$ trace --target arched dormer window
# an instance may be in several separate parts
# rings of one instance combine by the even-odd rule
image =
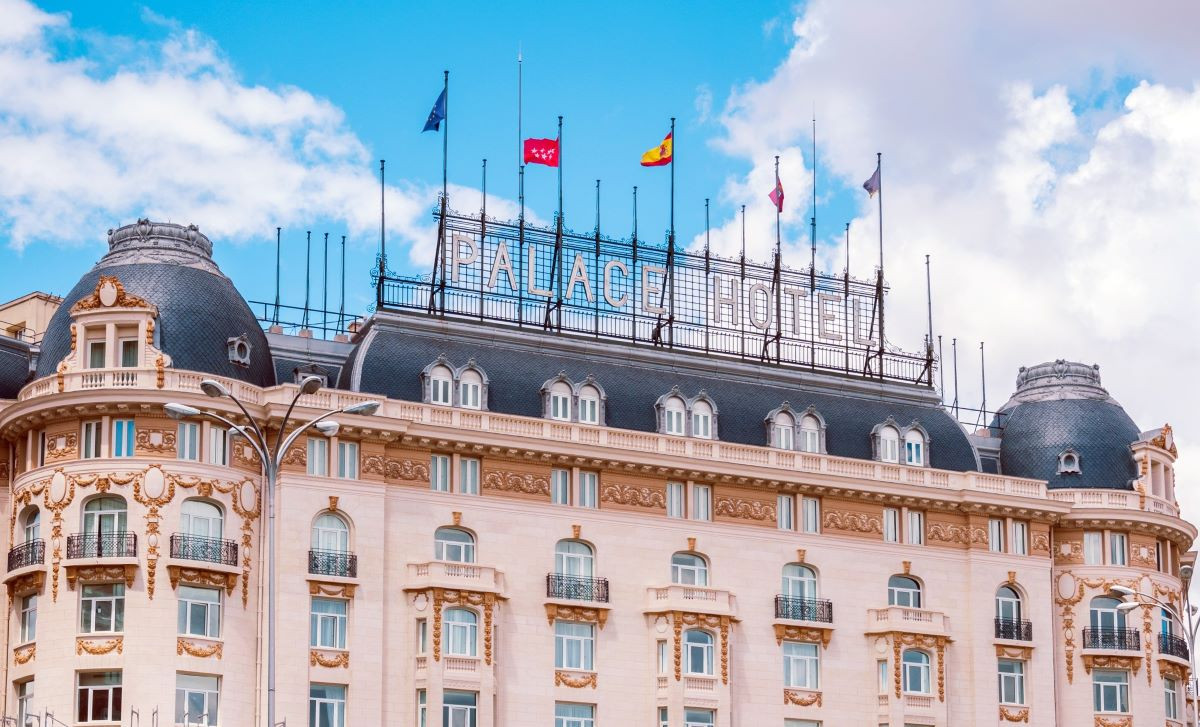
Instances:
[[[572,417],[572,403],[573,395],[571,382],[561,373],[556,379],[549,382],[548,388],[544,387],[547,396],[546,407],[546,413],[549,418],[560,421],[570,421]]]
[[[606,395],[603,389],[590,374],[577,386],[577,420],[584,424],[601,425],[605,424]]]
[[[929,462],[929,438],[927,433],[919,423],[913,421],[904,431],[904,463],[913,466],[927,466]]]
[[[689,399],[685,398],[678,387],[673,387],[669,393],[659,398],[655,405],[658,418],[659,432],[677,436],[688,436],[706,439],[717,439],[719,414],[715,402],[702,390],[695,396]]]
[[[35,506],[29,506],[22,515],[21,519],[23,536],[23,543],[30,543],[40,539],[40,510]]]
[[[888,606],[899,606],[913,608],[922,608],[922,594],[920,584],[914,579],[908,576],[900,575],[894,575],[889,578],[888,585]]]
[[[872,431],[872,441],[875,459],[882,462],[891,463],[898,463],[900,459],[900,434],[899,427],[893,418],[889,417],[884,423],[877,425]]]
[[[772,446],[780,449],[791,450],[795,448],[795,438],[796,434],[795,417],[788,411],[779,411],[769,420],[769,439]]]
[[[481,371],[472,364],[468,365],[458,373],[458,405],[464,408],[475,409],[482,409],[484,385],[484,380]]]
[[[671,558],[671,581],[675,584],[707,587],[709,581],[708,564],[703,555],[690,552],[677,552]]]
[[[603,425],[605,412],[605,393],[593,376],[589,375],[581,382],[575,383],[561,371],[558,375],[544,383],[541,388],[543,417],[559,421],[576,421],[583,424]]]
[[[1057,474],[1082,474],[1080,455],[1073,449],[1069,448],[1058,455],[1058,463]]]
[[[435,362],[426,368],[422,375],[424,394],[424,400],[428,403],[449,406],[453,404],[454,377],[452,368],[444,357],[439,357]]]
[[[678,389],[673,389],[671,394],[666,395],[660,399],[657,405],[659,412],[659,431],[669,435],[686,436],[686,430],[687,404],[684,398],[678,394]]]
[[[930,694],[930,657],[928,653],[917,649],[906,649],[903,654],[902,660],[903,672],[903,689],[905,693],[918,694]]]
[[[683,633],[685,672],[689,674],[711,676],[714,672],[714,639],[711,633],[700,629],[690,629]]]
[[[456,368],[442,355],[421,372],[422,396],[425,403],[474,409],[487,409],[487,398],[488,380],[485,372],[471,359],[464,366]]]
[[[691,411],[691,436],[706,439],[715,438],[715,410],[711,403],[705,398],[698,398],[692,402]]]
[[[787,401],[780,406],[768,414],[765,420],[769,445],[778,448],[813,453],[825,453],[825,420],[812,405],[802,412],[795,412]]]
[[[826,427],[824,419],[811,405],[801,417],[799,429],[798,447],[801,451],[809,453],[826,453],[825,435]]]
[[[435,559],[441,561],[468,563],[475,563],[475,540],[472,534],[460,528],[450,527],[440,527],[435,532]]]
[[[340,515],[330,512],[323,512],[313,522],[311,537],[311,548],[315,550],[342,553],[349,552],[349,527],[347,523]]]

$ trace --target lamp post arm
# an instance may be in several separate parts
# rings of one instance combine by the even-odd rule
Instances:
[[[280,431],[275,441],[276,446],[272,456],[278,458],[281,452],[285,452],[292,442],[294,438],[288,438],[285,443],[284,438],[287,423],[299,399],[304,394],[299,388],[290,403],[281,422]],[[267,445],[264,439],[264,447]]]
[[[331,416],[341,413],[340,409],[331,410],[308,422],[298,427],[291,432],[274,454],[275,466],[278,468],[281,464],[282,457],[298,437],[313,426]],[[285,418],[282,424],[286,425],[287,419]]]
[[[266,443],[256,425],[254,431],[258,441],[253,437],[244,436],[260,457],[265,465],[268,459],[266,455],[265,448]],[[217,420],[227,425],[232,429],[238,430],[242,428],[231,420],[221,415],[206,411],[202,411],[201,415]]]
[[[247,410],[241,401],[230,394],[227,398],[231,399],[238,407],[247,419],[261,443],[263,448],[267,448],[267,439],[256,420]],[[260,451],[260,455],[264,453]]]

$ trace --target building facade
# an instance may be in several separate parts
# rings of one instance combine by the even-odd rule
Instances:
[[[284,454],[276,499],[277,717],[295,726],[616,727],[1091,725],[1187,725],[1188,645],[1173,620],[1151,607],[1120,611],[1110,588],[1121,585],[1180,607],[1196,529],[1179,515],[1173,473],[1176,451],[1169,425],[1141,431],[1101,385],[1097,368],[1061,361],[1021,369],[1014,394],[987,428],[969,434],[943,409],[933,388],[437,316],[380,311],[344,342],[264,330],[212,258],[212,244],[197,228],[143,221],[110,232],[110,251],[66,296],[39,341],[0,346],[0,479],[9,519],[4,714],[24,725],[266,725],[267,547],[261,462],[244,438],[208,413],[245,425],[251,416],[275,436],[297,396],[293,423],[369,401],[382,402],[376,415],[337,414],[338,430],[308,430]],[[206,394],[205,380],[216,380],[245,406]],[[195,408],[201,415],[170,418],[167,403]],[[313,376],[322,388],[301,394],[300,383]]]

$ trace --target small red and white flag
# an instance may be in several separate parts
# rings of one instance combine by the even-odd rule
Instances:
[[[778,213],[782,213],[784,200],[784,191],[780,181],[777,176],[775,188],[769,193],[769,198],[776,208]]]
[[[524,159],[525,164],[539,164],[554,167],[559,167],[559,139],[542,139],[530,138],[523,141]]]

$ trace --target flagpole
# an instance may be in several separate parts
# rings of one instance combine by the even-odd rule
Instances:
[[[600,266],[601,245],[600,234],[600,189],[601,179],[596,179],[596,212],[595,235],[595,256],[594,261],[595,289],[598,294],[602,286]],[[599,318],[599,301],[601,296],[596,294],[594,304],[594,328],[595,334],[598,338],[600,331]]]
[[[810,365],[815,366],[815,347],[816,331],[812,329],[816,320],[817,306],[815,283],[815,257],[816,247],[815,242],[816,230],[817,194],[816,130],[815,113],[815,107],[812,123],[812,210],[810,229],[810,290],[809,303],[810,313],[809,317],[810,325],[809,337],[810,343]]]
[[[638,224],[637,185],[632,187],[632,211],[633,215],[632,224],[632,261],[633,277],[631,283],[633,290],[631,334],[631,340],[637,342],[637,311],[638,307],[637,296],[637,283],[638,279],[637,270],[638,244]]]
[[[562,296],[562,277],[560,269],[562,262],[563,228],[563,195],[562,172],[563,165],[562,140],[563,117],[558,115],[558,165],[557,169],[558,183],[558,209],[556,231],[556,242],[554,256],[554,268],[553,273],[556,283],[556,329],[561,331],[563,297]]]
[[[383,302],[384,278],[386,269],[385,224],[385,160],[380,159],[381,206],[380,244],[379,263],[379,275],[377,283],[377,307],[382,306]]]
[[[748,313],[748,307],[743,299],[745,292],[746,266],[746,238],[745,207],[744,203],[741,207],[741,244],[739,290],[738,300],[739,304],[738,318],[740,331],[741,355],[744,359],[746,352],[745,327],[745,319]]]
[[[705,268],[705,297],[706,301],[704,309],[705,311],[705,351],[708,352],[710,345],[709,322],[711,302],[712,298],[710,292],[709,286],[711,281],[710,274],[711,269],[710,262],[710,202],[709,198],[705,198],[705,246],[704,250]]]
[[[273,325],[278,325],[279,321],[280,297],[280,278],[281,244],[281,227],[277,227],[275,285],[275,309],[274,316],[272,321]]]
[[[776,244],[773,283],[775,296],[776,340],[776,354],[777,362],[781,361],[781,279],[781,219],[782,197],[780,203],[776,204],[777,215],[776,226]],[[779,168],[779,156],[775,155],[776,190],[780,189]]]
[[[668,285],[670,289],[670,295],[667,324],[668,328],[668,346],[673,348],[673,329],[675,294],[674,250],[675,246],[675,221],[674,217],[675,195],[675,164],[677,143],[674,137],[676,118],[671,116],[671,158],[670,165],[671,169],[670,176],[670,222],[668,260]]]
[[[479,315],[481,321],[484,317],[485,299],[485,274],[484,272],[485,256],[482,252],[486,239],[486,205],[487,183],[487,158],[482,159],[482,181],[480,226],[481,230],[480,245],[481,252],[479,256],[480,268],[480,296]]]
[[[879,267],[877,285],[877,292],[879,316],[879,343],[878,352],[880,377],[883,378],[885,365],[884,361],[885,341],[884,314],[885,310],[884,299],[884,272],[883,239],[882,185],[881,152],[877,152],[877,169],[879,173],[878,198],[879,238]]]
[[[340,299],[338,321],[338,333],[344,332],[344,304],[345,282],[345,246],[346,236],[342,234],[341,247],[341,274]]]
[[[850,312],[849,278],[850,262],[850,223],[846,222],[845,228],[846,262],[844,273],[844,328],[845,352],[845,369],[848,374],[850,368],[850,344],[853,333]]]
[[[325,231],[324,236],[323,269],[323,276],[322,280],[323,286],[322,325],[322,339],[327,338],[328,316],[328,241],[329,233]]]
[[[523,97],[523,59],[520,45],[519,43],[518,56],[518,158],[518,167],[520,168],[523,164],[523,144],[522,121]]]

